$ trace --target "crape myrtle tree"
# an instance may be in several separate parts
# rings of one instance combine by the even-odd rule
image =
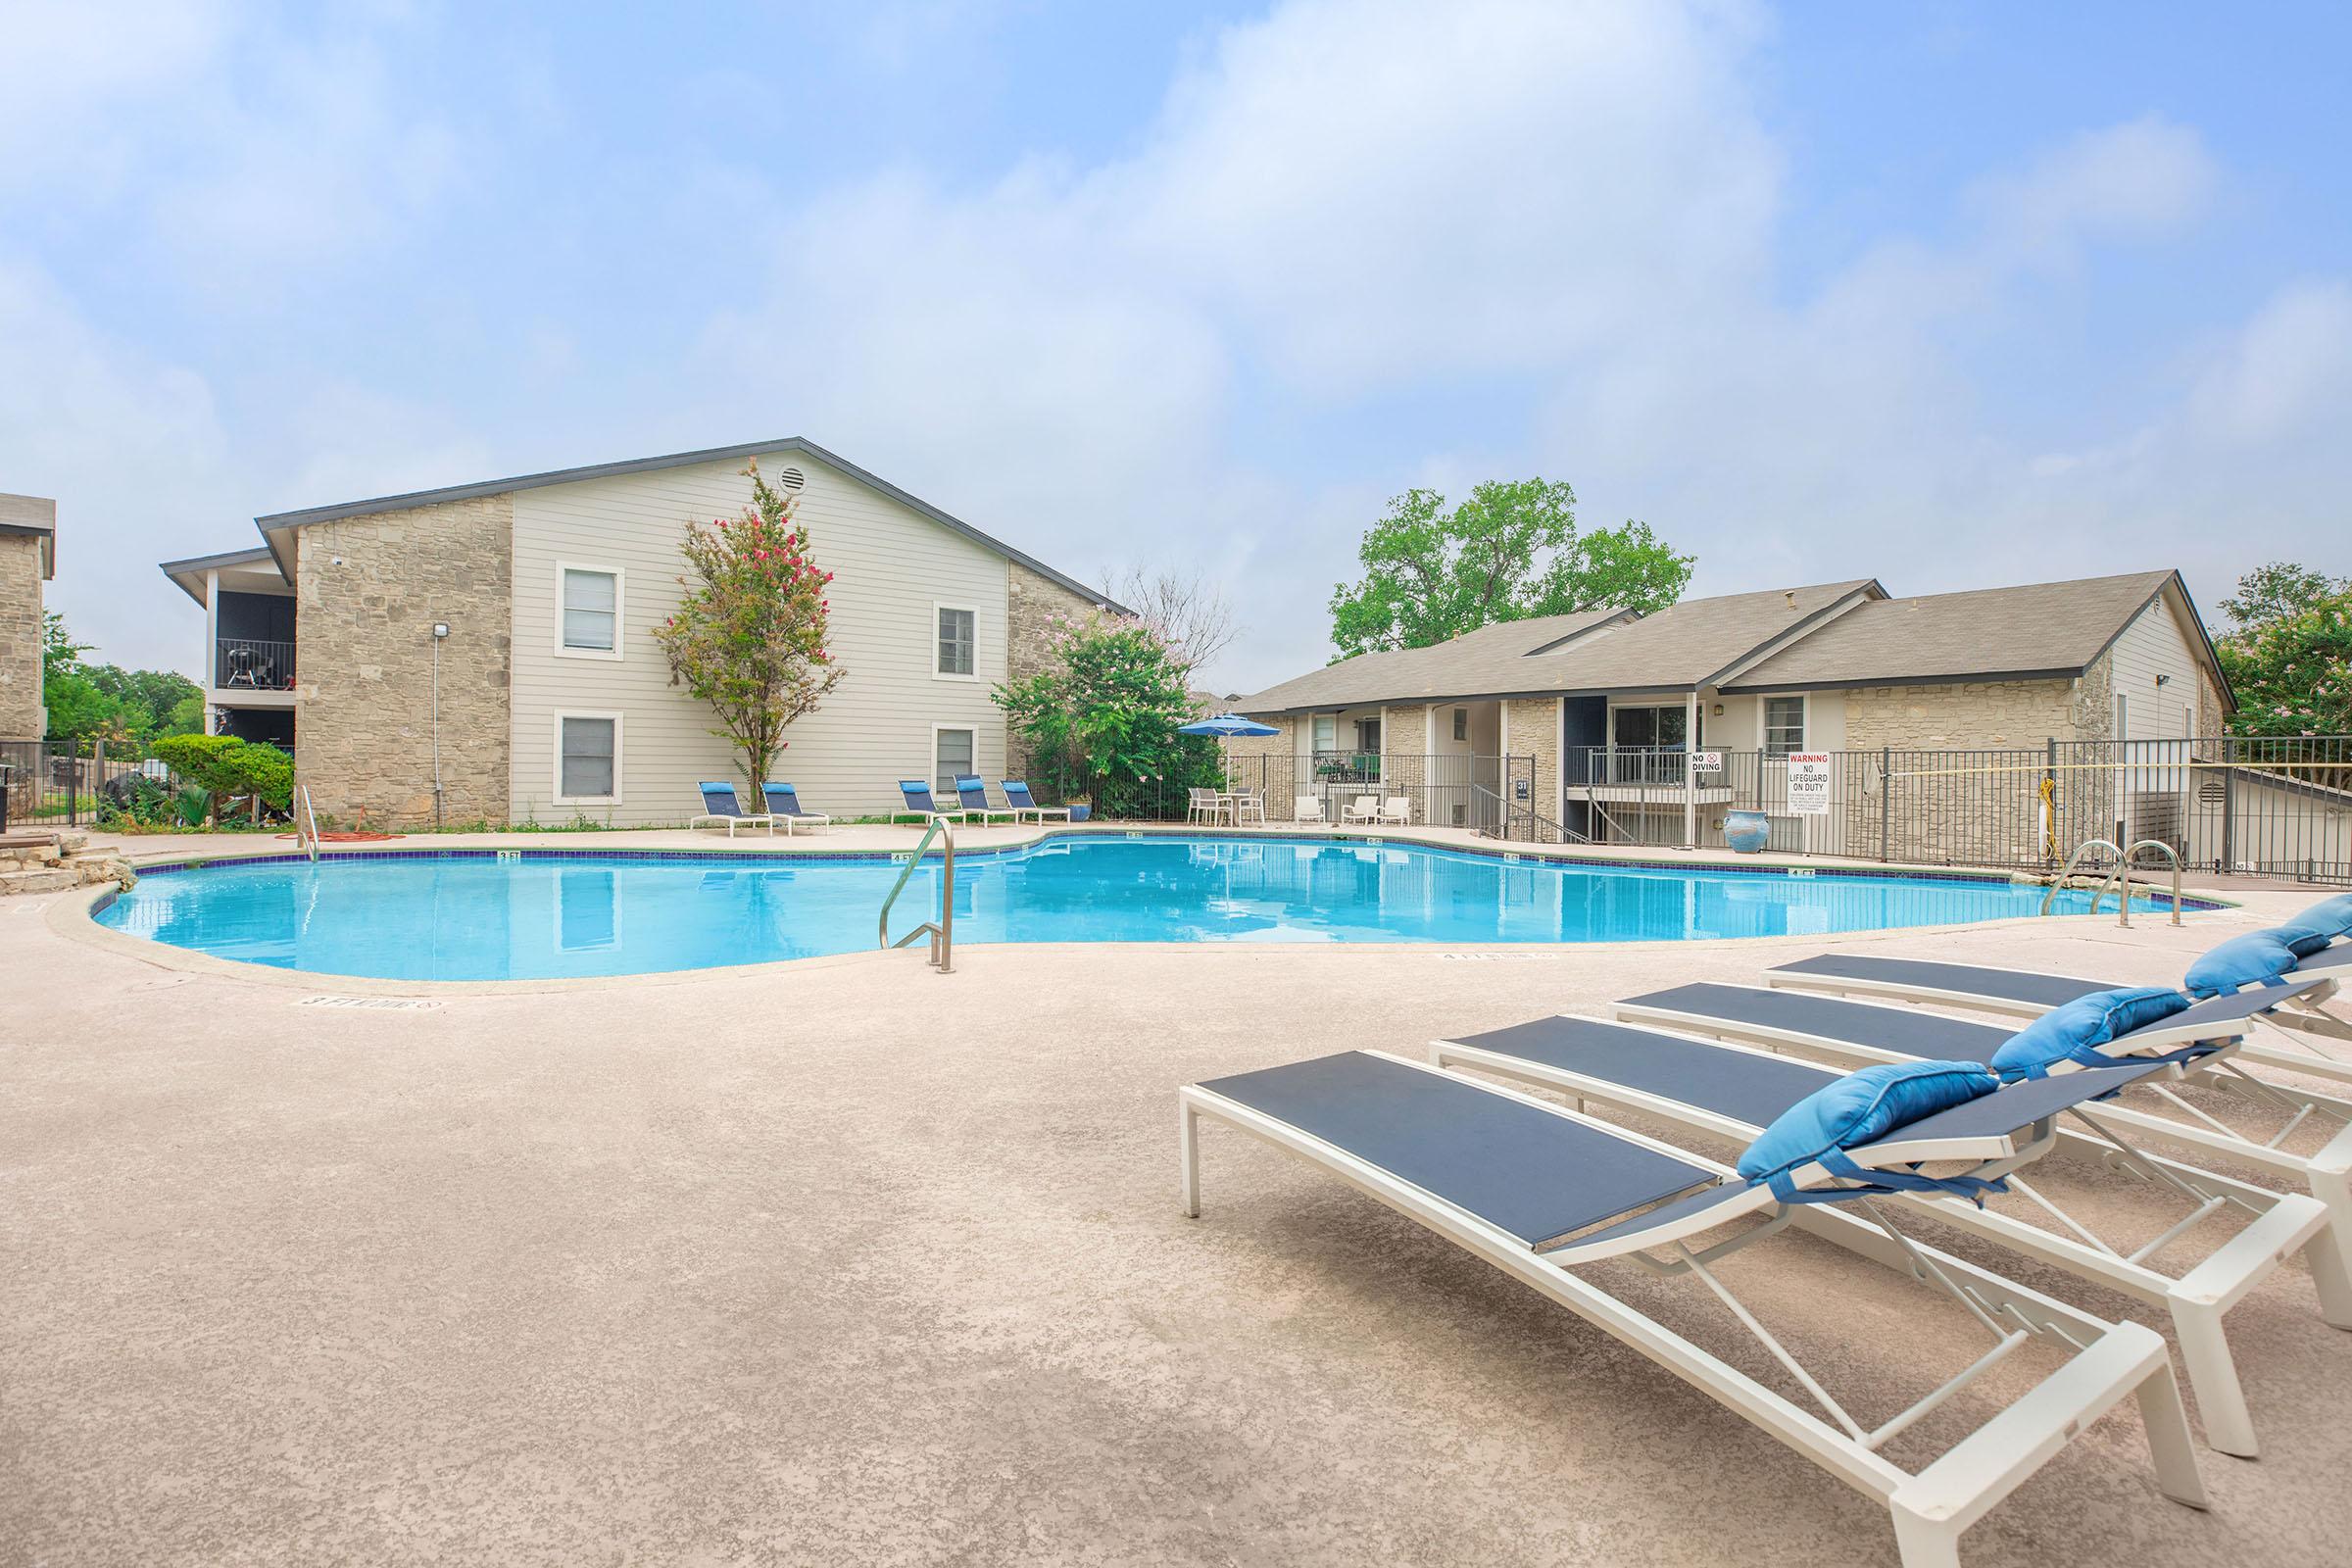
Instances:
[[[2232,628],[2216,641],[2216,653],[2239,704],[2230,727],[2238,734],[2268,737],[2306,737],[2352,734],[2352,578],[2332,577],[2290,563],[2262,565],[2239,580],[2237,593],[2221,601]]]
[[[1060,799],[1089,796],[1103,816],[1141,816],[1182,800],[1187,787],[1216,785],[1222,773],[1217,749],[1206,737],[1179,735],[1176,729],[1198,717],[1186,685],[1193,664],[1157,626],[1147,620],[1091,613],[1048,617],[1048,666],[1025,680],[994,688],[993,697],[1029,752],[1034,782]]]
[[[652,632],[669,665],[671,679],[712,710],[719,722],[711,732],[732,742],[750,801],[758,802],[792,722],[814,710],[846,674],[827,647],[830,573],[817,568],[806,530],[794,519],[798,497],[775,490],[760,473],[755,459],[742,470],[752,481],[753,499],[737,518],[688,524],[680,548],[690,571],[677,579],[684,593],[676,611]]]
[[[1646,613],[1677,602],[1688,583],[1695,561],[1655,538],[1646,524],[1630,520],[1620,527],[1580,530],[1574,512],[1575,497],[1568,483],[1533,479],[1483,482],[1451,510],[1439,492],[1416,488],[1395,499],[1358,547],[1362,577],[1337,587],[1330,602],[1337,661],[1367,652],[1430,646],[1492,623],[1603,608],[1628,608]]]

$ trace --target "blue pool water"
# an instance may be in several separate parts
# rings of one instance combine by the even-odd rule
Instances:
[[[957,944],[1026,942],[1557,943],[1839,933],[2035,914],[2043,890],[1999,881],[1561,865],[1408,846],[1307,840],[1076,835],[1009,853],[958,857],[954,933]],[[863,951],[877,946],[877,910],[901,867],[885,861],[699,856],[663,859],[566,856],[509,859],[444,855],[222,864],[148,876],[96,916],[113,928],[225,958],[324,973],[430,980],[532,979],[668,971]],[[917,869],[894,912],[894,937],[911,929],[939,906],[937,861]],[[2061,895],[2060,911],[2082,912],[2087,895]]]

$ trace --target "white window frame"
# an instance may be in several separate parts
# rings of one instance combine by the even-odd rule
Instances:
[[[932,605],[928,644],[934,680],[975,683],[981,681],[981,614],[978,606],[936,600]],[[972,619],[972,670],[969,674],[949,672],[940,668],[940,614],[948,610],[968,613]]]
[[[1775,701],[1795,701],[1800,705],[1801,724],[1799,743],[1792,752],[1815,751],[1810,699],[1809,693],[1774,693],[1761,695],[1756,699],[1757,728],[1757,750],[1769,760],[1783,760],[1788,753],[1776,758],[1770,752],[1772,726],[1770,722],[1771,704]]]
[[[551,714],[551,802],[558,806],[597,806],[621,805],[623,800],[625,719],[620,711],[564,709]],[[611,796],[568,796],[563,793],[563,727],[566,719],[611,720],[613,725],[613,787]]]
[[[1308,715],[1308,748],[1310,753],[1320,755],[1338,752],[1337,712],[1329,713],[1316,713]],[[1328,742],[1324,738],[1324,726],[1329,726]]]
[[[931,723],[928,759],[932,770],[926,775],[936,794],[942,774],[938,765],[940,760],[938,742],[941,733],[951,731],[961,731],[972,735],[971,761],[975,776],[986,777],[981,768],[979,742],[981,736],[980,725],[969,721],[945,721]],[[939,804],[944,810],[956,808],[944,800]]]
[[[617,662],[623,659],[626,594],[625,569],[619,566],[588,563],[558,561],[555,564],[554,591],[554,653],[561,658]],[[613,646],[610,651],[570,647],[564,640],[565,600],[564,595],[565,573],[575,571],[612,577],[614,586]]]

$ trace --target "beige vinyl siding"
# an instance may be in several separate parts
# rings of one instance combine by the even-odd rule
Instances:
[[[575,812],[623,823],[682,821],[699,810],[698,781],[735,777],[727,742],[711,734],[712,714],[673,686],[651,631],[675,608],[683,565],[677,547],[687,520],[734,516],[750,499],[738,460],[518,491],[514,497],[512,812],[515,820],[569,820]],[[879,813],[897,805],[896,778],[930,775],[934,726],[972,727],[982,773],[994,780],[1004,765],[1005,732],[989,691],[1005,673],[1007,566],[1005,559],[800,454],[782,454],[761,464],[771,482],[788,464],[807,473],[799,514],[819,565],[831,572],[832,648],[848,674],[819,711],[792,725],[775,775],[795,783],[807,808],[839,815]],[[566,711],[622,714],[620,806],[555,806],[555,714]],[[560,652],[559,564],[623,574],[619,659],[567,657]],[[976,611],[976,677],[937,679],[935,603]]]
[[[2125,718],[2129,733],[2118,738],[2138,741],[2181,739],[2195,723],[2187,716],[2195,711],[2199,698],[2199,662],[2168,595],[2159,595],[2124,629],[2111,650],[2113,695],[2126,698]]]

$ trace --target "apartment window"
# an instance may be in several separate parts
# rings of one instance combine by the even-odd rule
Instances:
[[[1684,705],[1671,705],[1616,707],[1610,713],[1611,742],[1618,748],[1682,748],[1688,743],[1689,712]]]
[[[1333,714],[1314,714],[1311,721],[1311,750],[1316,753],[1330,753],[1337,750],[1336,729],[1337,717]]]
[[[617,802],[619,798],[620,719],[618,714],[563,713],[556,716],[557,762],[556,801],[560,804]]]
[[[976,732],[969,728],[941,726],[934,729],[934,794],[944,804],[953,804],[956,776],[973,776],[976,772]]]
[[[1466,742],[1468,738],[1468,713],[1465,708],[1454,708],[1452,711],[1452,739],[1456,742]]]
[[[1377,753],[1381,750],[1382,728],[1381,720],[1377,718],[1366,718],[1354,720],[1356,750],[1365,753]]]
[[[942,677],[976,678],[976,612],[970,609],[940,606],[935,608],[937,648],[935,673]]]
[[[560,651],[576,656],[619,658],[620,652],[617,634],[621,594],[621,573],[612,570],[560,564]]]
[[[1767,697],[1764,701],[1764,752],[1769,757],[1783,757],[1805,750],[1806,700],[1801,696]]]

